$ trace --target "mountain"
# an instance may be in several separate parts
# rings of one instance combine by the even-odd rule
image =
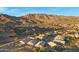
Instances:
[[[46,51],[68,51],[66,50],[70,51],[75,50],[73,51],[78,51],[73,49],[77,49],[76,48],[78,49],[79,52],[79,39],[78,41],[79,37],[79,17],[75,16],[69,16],[55,15],[39,14],[29,14],[22,16],[19,17],[7,15],[5,14],[0,14],[0,51],[12,51],[10,52],[17,51],[15,52],[20,51],[42,51],[40,50]],[[42,48],[40,49],[40,47],[35,47],[37,46],[41,46]],[[72,50],[70,50],[71,48]],[[78,26],[75,26],[76,25]]]
[[[4,24],[8,22],[15,22],[19,20],[20,18],[21,17],[10,16],[6,14],[0,14],[0,24]]]
[[[40,14],[29,14],[22,17],[27,23],[27,21],[32,22],[32,21],[38,23],[43,23],[50,24],[54,23],[55,24],[59,23],[62,24],[67,23],[65,24],[70,23],[75,23],[73,22],[78,23],[79,19],[79,17],[71,16],[64,16],[52,15]]]
[[[79,17],[73,16],[68,16],[54,15],[40,14],[30,14],[19,17],[11,16],[4,14],[0,14],[0,25],[1,23],[4,24],[8,22],[11,22],[22,25],[26,25],[39,26],[48,27],[52,27],[53,25],[57,25],[62,24],[60,25],[67,24],[78,24],[79,22]]]

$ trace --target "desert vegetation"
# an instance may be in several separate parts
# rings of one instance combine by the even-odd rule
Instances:
[[[9,52],[78,52],[79,50],[79,17],[73,16],[62,16],[54,15],[38,14],[30,14],[23,16],[19,17],[11,16],[4,14],[0,14],[0,51],[2,52],[6,52],[4,51]]]

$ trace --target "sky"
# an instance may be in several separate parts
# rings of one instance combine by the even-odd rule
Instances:
[[[35,14],[33,13],[38,14],[45,14],[54,15],[58,15],[71,16],[79,16],[79,7],[0,7],[0,14],[7,14],[13,16],[21,16],[29,14]]]

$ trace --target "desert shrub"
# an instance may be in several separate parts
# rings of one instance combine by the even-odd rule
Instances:
[[[40,51],[41,52],[45,52],[45,48],[40,48],[39,52]]]
[[[35,52],[37,51],[36,48],[32,48],[32,51]]]

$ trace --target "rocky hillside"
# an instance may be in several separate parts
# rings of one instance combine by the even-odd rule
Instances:
[[[63,16],[53,15],[39,14],[30,14],[23,16],[19,17],[11,16],[4,14],[0,14],[0,24],[4,24],[8,22],[11,22],[22,25],[30,25],[39,26],[48,27],[52,27],[52,25],[53,25],[62,24],[60,25],[65,24],[78,24],[79,22],[79,17],[71,16]]]
[[[17,51],[15,52],[20,51],[20,52],[25,51],[29,52],[31,51],[38,52],[42,51],[41,52],[60,52],[67,51],[65,52],[71,51],[69,52],[73,51],[74,52],[79,51],[79,17],[73,16],[62,16],[54,15],[38,14],[30,14],[19,17],[11,16],[4,14],[0,14],[0,51],[10,51],[8,52],[12,51],[11,52]]]
[[[79,23],[79,17],[71,16],[62,16],[52,15],[40,14],[29,14],[21,17],[23,20],[24,21],[27,23],[31,23],[42,24],[52,24],[50,25],[55,24],[70,24],[71,22],[71,24],[75,23]]]

